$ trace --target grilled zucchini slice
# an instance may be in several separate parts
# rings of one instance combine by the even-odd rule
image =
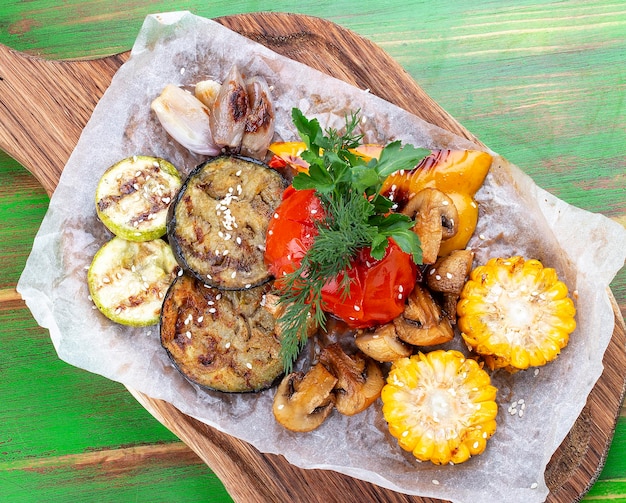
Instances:
[[[203,387],[224,392],[248,392],[257,391],[270,387],[284,371],[280,354],[280,341],[275,330],[275,318],[265,306],[265,295],[272,289],[272,282],[249,290],[223,291],[203,284],[195,278],[186,274],[176,278],[166,296],[162,310],[160,336],[162,345],[177,368],[188,380]]]
[[[194,170],[186,180],[170,210],[167,232],[168,238],[176,258],[183,268],[204,283],[224,290],[247,289],[262,284],[270,279],[270,274],[264,262],[265,241],[268,224],[280,201],[285,187],[285,181],[276,171],[255,160],[233,156],[222,156],[208,161]]]
[[[179,173],[173,165],[164,159],[147,156],[132,156],[115,164],[105,171],[98,184],[96,191],[96,210],[100,219],[107,228],[116,235],[130,241],[147,241],[162,237],[166,232],[167,211],[182,183]]]
[[[95,255],[88,270],[88,285],[91,297],[95,305],[103,314],[116,323],[133,326],[146,326],[158,323],[164,297],[179,268],[168,244],[160,239],[144,242],[134,242],[125,240],[119,237],[114,237],[102,246]]]

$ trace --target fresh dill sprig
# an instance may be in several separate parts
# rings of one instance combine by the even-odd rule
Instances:
[[[343,134],[333,129],[322,129],[317,119],[308,119],[295,107],[292,111],[293,122],[306,146],[301,156],[309,165],[308,172],[300,172],[294,177],[293,186],[297,190],[314,189],[324,209],[324,218],[315,222],[318,232],[312,245],[295,271],[281,278],[280,303],[286,307],[278,322],[281,328],[281,354],[285,370],[289,373],[298,354],[307,341],[307,326],[312,322],[324,328],[326,319],[322,303],[322,290],[325,284],[336,277],[339,281],[342,295],[348,297],[350,285],[349,275],[345,274],[351,266],[351,261],[362,248],[370,247],[372,258],[382,259],[390,239],[394,240],[402,250],[412,255],[415,264],[421,263],[421,250],[418,236],[411,229],[415,223],[408,217],[391,211],[393,202],[379,193],[385,178],[397,170],[413,168],[429,151],[396,142],[387,145],[382,151],[379,159],[366,160],[353,151],[360,145],[363,135],[357,132],[359,111],[348,116]]]

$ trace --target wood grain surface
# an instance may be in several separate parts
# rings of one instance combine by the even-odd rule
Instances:
[[[0,147],[29,169],[49,193],[53,191],[63,167],[96,103],[107,87],[115,71],[128,58],[128,53],[90,61],[47,61],[18,54],[0,45],[0,59],[4,89],[11,90],[0,97],[3,108],[0,117]],[[222,24],[285,55],[372,92],[432,122],[471,139],[475,139],[417,86],[408,73],[374,44],[327,21],[302,16],[264,13],[220,18]],[[296,469],[279,456],[261,454],[247,444],[220,433],[178,412],[173,406],[130,390],[140,403],[196,452],[218,475],[233,498],[238,501],[334,501],[332,494],[337,495],[336,501],[436,501],[429,499],[408,497],[331,472]],[[623,397],[626,368],[626,337],[619,307],[615,304],[616,324],[614,335],[605,357],[605,369],[578,421],[550,463],[546,474],[551,493],[548,501],[566,502],[579,500],[595,480],[604,462]]]

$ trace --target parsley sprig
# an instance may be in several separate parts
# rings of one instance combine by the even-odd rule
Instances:
[[[321,299],[323,285],[333,278],[339,278],[342,295],[348,296],[350,286],[349,276],[343,273],[350,269],[352,260],[361,248],[370,247],[372,258],[382,259],[391,238],[405,251],[410,254],[417,265],[422,261],[419,237],[411,229],[415,223],[407,216],[392,212],[393,202],[379,193],[387,176],[399,170],[413,168],[429,151],[402,144],[398,141],[389,144],[382,151],[379,159],[367,161],[352,150],[360,145],[363,136],[358,133],[359,112],[347,116],[345,131],[341,133],[334,129],[322,129],[317,119],[308,119],[296,107],[292,111],[293,122],[307,149],[300,155],[309,165],[308,172],[300,172],[293,179],[294,189],[314,189],[324,209],[325,217],[316,222],[318,234],[296,270],[281,279],[280,303],[287,307],[278,321],[281,328],[282,358],[286,371],[290,372],[297,356],[307,340],[307,325],[312,321],[323,328],[326,320]]]

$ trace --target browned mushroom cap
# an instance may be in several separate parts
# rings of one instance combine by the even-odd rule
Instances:
[[[474,255],[471,250],[464,249],[462,250],[456,250],[444,257],[440,257],[429,270],[426,277],[428,287],[433,291],[454,294],[460,294],[466,281],[467,277],[470,272]]]
[[[458,232],[458,211],[451,198],[439,190],[432,188],[425,188],[417,193],[409,200],[402,213],[411,217],[415,217],[416,223],[412,230],[420,237],[423,259],[423,263],[432,265],[436,260],[442,240],[452,238]]]
[[[433,291],[442,292],[443,296],[442,308],[447,317],[453,324],[456,323],[456,306],[461,292],[464,286],[471,269],[474,255],[471,250],[463,249],[465,250],[456,250],[444,257],[440,257],[429,271],[426,277],[428,287]]]
[[[300,432],[306,432],[311,431],[320,426],[332,411],[334,403],[334,396],[332,392],[337,380],[324,366],[318,363],[311,368],[307,373],[297,372],[287,375],[280,384],[275,395],[273,405],[273,413],[278,423],[290,430]]]
[[[428,290],[417,283],[408,300],[407,305],[402,315],[394,319],[393,323],[399,338],[405,342],[418,346],[427,346],[441,344],[450,341],[453,337],[454,333],[449,321],[444,315]]]
[[[370,329],[359,330],[355,339],[356,346],[366,355],[380,362],[391,362],[402,357],[409,357],[412,353],[412,348],[401,341],[398,337],[393,323],[387,323],[387,324]]]
[[[377,362],[360,354],[349,356],[335,343],[324,348],[320,355],[320,363],[326,366],[337,378],[337,382],[335,386],[335,406],[339,412],[345,415],[353,415],[363,411],[378,398],[385,383],[382,372]]]

